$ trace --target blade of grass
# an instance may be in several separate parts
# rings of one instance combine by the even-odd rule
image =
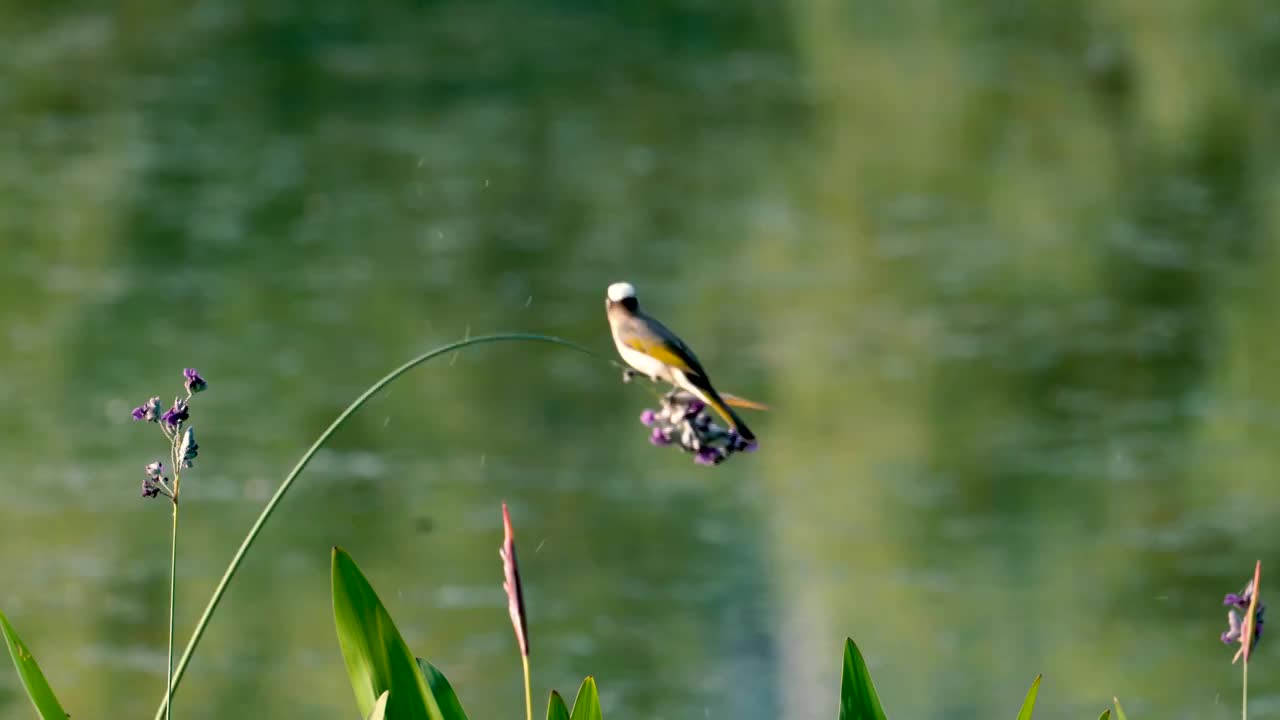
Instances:
[[[384,720],[389,695],[389,691],[384,691],[377,699],[372,710],[366,720]]]
[[[332,558],[332,588],[335,625],[344,660],[361,715],[369,716],[380,694],[390,691],[385,715],[396,720],[444,720],[442,713],[417,663],[387,610],[368,581],[349,554],[335,546]]]
[[[1115,712],[1116,720],[1128,720],[1125,713],[1117,696],[1112,698],[1115,706]]]
[[[1112,710],[1108,709],[1103,711],[1101,715],[1099,716],[1099,720],[1110,720],[1111,715],[1111,711]]]
[[[531,341],[548,343],[563,346],[602,360],[600,355],[580,345],[560,338],[530,333],[506,333],[469,338],[444,345],[417,356],[398,367],[373,384],[344,410],[315,441],[302,456],[266,504],[229,563],[196,625],[174,670],[172,682],[155,714],[156,720],[164,717],[171,692],[175,691],[181,681],[194,650],[201,640],[211,618],[221,601],[231,580],[235,575],[244,558],[280,502],[304,469],[335,432],[345,424],[350,417],[373,397],[405,373],[426,362],[442,355],[471,346],[490,343]]]
[[[451,685],[444,675],[434,666],[429,662],[421,658],[417,658],[417,663],[426,678],[430,689],[438,705],[445,720],[467,720],[467,717]]]
[[[571,720],[570,714],[568,708],[563,699],[558,692],[553,690],[550,695],[547,713],[547,720]]]
[[[1017,716],[1017,720],[1031,720],[1038,693],[1038,690],[1042,679],[1042,675],[1037,675],[1030,687],[1019,712]]]
[[[571,720],[602,720],[602,713],[596,684],[592,676],[587,676],[582,683],[572,709]]]
[[[840,697],[840,720],[887,720],[865,662],[855,643],[849,637],[846,641],[843,666]]]
[[[33,655],[19,637],[4,614],[0,611],[0,629],[3,633],[5,641],[22,683],[35,707],[43,720],[64,720],[69,717],[58,701]]]

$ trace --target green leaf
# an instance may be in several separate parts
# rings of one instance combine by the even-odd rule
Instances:
[[[467,720],[467,717],[450,683],[440,671],[428,661],[418,657],[417,663],[426,678],[429,687],[438,705],[445,720]]]
[[[878,696],[862,655],[852,639],[846,639],[840,697],[840,720],[886,720],[886,716],[881,706]]]
[[[581,686],[575,700],[570,720],[602,720],[602,714],[596,684],[592,676],[587,676]]]
[[[1119,697],[1112,697],[1115,705],[1115,712],[1116,720],[1127,720],[1127,718],[1118,698]]]
[[[0,627],[21,681],[36,709],[44,720],[64,720],[69,717],[56,698],[30,650],[25,646],[4,614],[0,611]]]
[[[426,679],[387,611],[367,580],[347,553],[335,546],[332,559],[332,589],[335,623],[339,642],[360,713],[366,717],[371,714],[378,697],[385,691],[391,691],[384,714],[388,720],[445,720],[427,684]]]
[[[550,695],[547,713],[547,720],[571,720],[569,711],[563,699],[558,692],[553,690]]]
[[[389,693],[389,691],[384,691],[378,698],[375,703],[372,711],[366,720],[384,720]]]
[[[1040,684],[1043,675],[1037,675],[1030,687],[1023,704],[1017,716],[1017,720],[1031,720],[1033,711],[1036,701]]]
[[[1100,715],[1099,720],[1110,720],[1111,714],[1111,710],[1107,709]]]

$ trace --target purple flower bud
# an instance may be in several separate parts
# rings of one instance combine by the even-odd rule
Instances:
[[[142,480],[142,497],[147,498],[153,498],[163,494],[168,497],[172,497],[166,487],[168,478],[158,475],[149,475]],[[149,473],[153,465],[157,465],[160,463],[154,463],[146,467]]]
[[[204,391],[208,386],[206,381],[201,377],[196,369],[187,367],[184,371],[184,385],[188,393],[193,394]]]
[[[1255,591],[1254,580],[1251,579],[1240,593],[1229,593],[1224,597],[1223,604],[1231,608],[1228,612],[1228,630],[1219,636],[1225,644],[1240,643],[1242,647],[1237,657],[1259,640],[1262,628],[1265,605],[1259,602],[1255,603]],[[1245,638],[1245,623],[1251,604],[1255,604],[1252,627],[1252,639]]]
[[[657,446],[675,446],[694,455],[695,462],[706,465],[720,464],[733,454],[745,450],[754,449],[754,443],[748,444],[735,429],[717,424],[717,416],[709,412],[710,406],[691,392],[680,388],[662,396],[659,411],[647,409],[640,416],[641,422],[651,429],[649,437],[651,443]]]
[[[1224,642],[1238,642],[1242,636],[1243,631],[1240,614],[1233,610],[1228,613],[1229,630],[1223,633]]]
[[[156,422],[161,418],[160,407],[160,401],[159,397],[154,397],[142,405],[132,410],[132,416],[134,420],[144,420],[148,422]]]
[[[145,466],[145,470],[148,476],[153,478],[162,476],[164,472],[164,467],[163,463],[159,461],[155,461]]]
[[[179,398],[175,398],[174,405],[161,416],[161,420],[171,427],[175,427],[189,419],[189,414],[187,404],[185,400]]]
[[[705,447],[697,451],[694,458],[695,463],[703,465],[716,465],[723,461],[725,456],[719,449],[711,447]]]

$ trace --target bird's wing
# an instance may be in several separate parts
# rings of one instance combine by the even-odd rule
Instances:
[[[696,374],[701,375],[701,369],[696,360],[692,358],[686,353],[679,352],[679,348],[668,343],[657,337],[633,337],[626,340],[625,344],[631,348],[654,358],[665,364],[689,374]]]
[[[637,313],[637,316],[632,319],[633,329],[625,343],[631,348],[648,355],[682,372],[693,380],[705,380],[706,374],[694,352],[673,332],[654,318]]]

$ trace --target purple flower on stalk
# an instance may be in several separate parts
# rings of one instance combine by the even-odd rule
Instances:
[[[188,405],[186,400],[179,398],[175,398],[174,405],[162,415],[161,420],[167,425],[172,428],[176,428],[179,424],[189,419]]]
[[[529,651],[527,620],[514,540],[514,534],[507,506],[503,503],[504,540],[499,552],[504,568],[504,589],[508,598],[508,610],[522,656],[528,657]]]
[[[132,416],[135,421],[158,422],[161,416],[161,406],[159,397],[153,397],[142,405],[133,409]]]
[[[201,377],[196,369],[187,367],[184,371],[184,385],[189,395],[204,391],[208,386],[206,381]]]
[[[703,447],[696,452],[694,460],[696,464],[707,465],[717,465],[725,459],[725,455],[720,449],[713,447]]]
[[[172,478],[165,475],[166,470],[165,463],[158,461],[145,465],[146,476],[142,483],[142,497],[153,498],[163,494],[176,504],[178,499],[181,473],[183,469],[191,468],[199,450],[192,427],[187,424],[190,419],[189,401],[192,395],[207,389],[208,384],[195,368],[185,368],[183,374],[186,397],[179,396],[175,398],[172,406],[163,412],[159,397],[153,397],[131,412],[134,419],[158,423],[169,444],[169,461],[174,467],[170,468]]]
[[[685,390],[675,390],[662,397],[660,408],[656,410],[646,409],[639,418],[643,424],[652,428],[649,435],[650,443],[659,447],[673,445],[694,455],[694,462],[701,465],[719,465],[735,453],[754,450],[757,446],[754,441],[746,442],[735,430],[718,425],[708,406],[700,399]]]
[[[1223,644],[1240,644],[1233,662],[1243,657],[1247,663],[1253,648],[1259,640],[1262,633],[1265,607],[1259,600],[1257,589],[1260,581],[1261,565],[1260,560],[1255,567],[1255,574],[1240,593],[1230,593],[1225,596],[1223,604],[1231,608],[1227,613],[1228,629],[1220,635]]]
[[[706,408],[706,404],[699,400],[693,400],[688,403],[685,412],[685,417],[691,419],[695,418],[703,412]]]
[[[168,488],[168,478],[164,476],[164,464],[158,460],[145,466],[144,470],[146,474],[142,482],[142,498],[153,498],[163,494],[171,498],[173,497]]]

